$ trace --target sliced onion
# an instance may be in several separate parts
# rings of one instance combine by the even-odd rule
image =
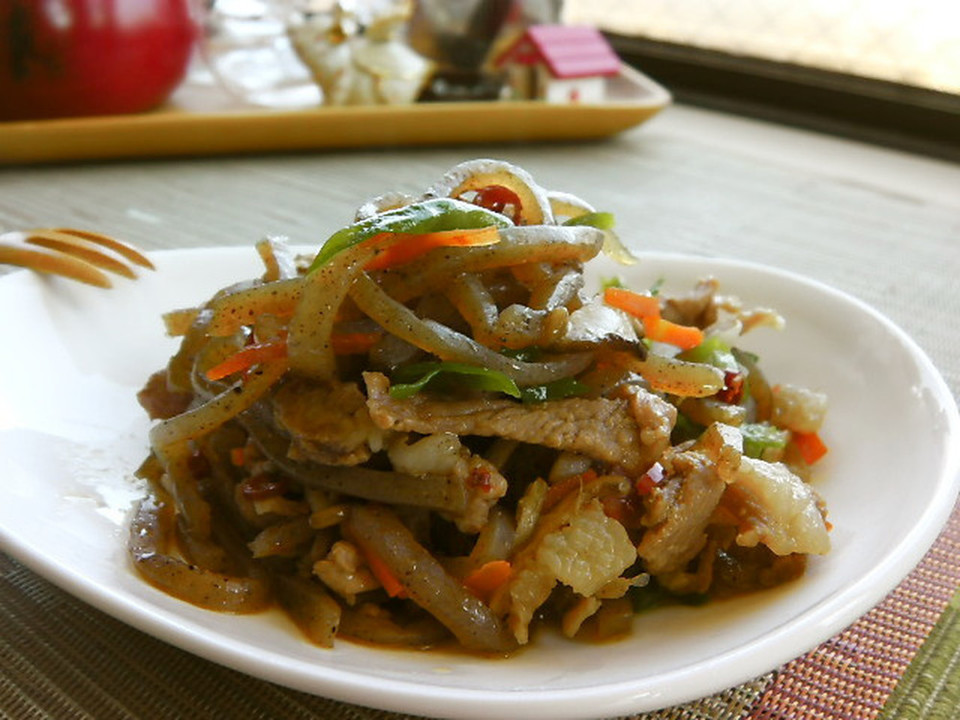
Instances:
[[[506,188],[516,194],[520,201],[519,218],[518,224],[527,225],[553,224],[553,215],[546,191],[536,183],[531,175],[521,168],[506,162],[488,159],[477,159],[462,163],[454,167],[426,191],[424,198],[441,197],[458,197],[470,191],[479,191],[486,187],[497,186]]]
[[[705,427],[717,422],[727,425],[738,426],[744,422],[746,417],[746,409],[742,406],[720,401],[709,397],[703,398],[686,398],[679,406],[680,411],[692,421]]]
[[[469,559],[473,567],[478,567],[489,561],[507,559],[513,549],[516,538],[516,527],[511,513],[500,506],[495,506],[490,511],[487,522],[482,528],[470,553]]]
[[[773,396],[771,388],[764,374],[751,355],[734,348],[733,353],[737,361],[747,369],[747,384],[749,391],[749,395],[754,404],[755,421],[761,422],[770,420],[773,412]]]
[[[558,341],[558,345],[565,348],[615,348],[622,349],[629,348],[642,357],[645,347],[641,342],[629,317],[597,298],[586,303],[570,314],[565,335]]]
[[[571,193],[555,191],[548,191],[547,195],[554,217],[558,219],[563,218],[568,219],[580,216],[588,213],[595,212],[595,208],[589,203],[577,196]]]
[[[296,278],[297,270],[295,258],[288,245],[286,238],[278,236],[269,236],[256,243],[256,250],[265,264],[264,282],[271,282],[284,279]]]
[[[593,206],[573,194],[550,191],[548,197],[555,217],[571,219],[596,211]],[[605,237],[603,247],[603,253],[623,265],[632,265],[638,262],[636,256],[625,246],[617,233],[611,229],[604,229]]]
[[[630,251],[622,241],[617,233],[611,229],[602,230],[604,234],[603,253],[620,264],[627,265],[633,265],[639,262],[638,258]]]
[[[185,308],[167,312],[162,315],[165,330],[168,336],[175,337],[184,336],[189,330],[191,326],[200,312],[200,308]]]
[[[386,211],[406,206],[415,202],[415,198],[407,193],[399,192],[388,192],[370,199],[363,203],[356,211],[354,221],[359,222]]]

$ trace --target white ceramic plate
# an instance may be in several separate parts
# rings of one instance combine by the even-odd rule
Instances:
[[[955,401],[939,375],[918,347],[888,320],[849,296],[794,275],[742,263],[648,254],[640,265],[619,273],[640,288],[664,276],[669,288],[686,288],[706,273],[720,277],[723,290],[780,310],[789,319],[786,331],[756,330],[745,344],[759,354],[770,378],[822,389],[830,395],[831,409],[824,433],[832,450],[819,466],[818,487],[829,503],[834,550],[813,561],[804,579],[771,592],[701,607],[660,610],[637,617],[634,636],[618,643],[587,647],[547,636],[509,660],[373,649],[340,642],[332,652],[312,647],[277,613],[242,618],[207,612],[165,596],[139,580],[125,559],[125,514],[140,490],[130,475],[145,454],[148,425],[133,396],[149,373],[164,364],[175,343],[163,337],[160,312],[204,300],[217,288],[259,272],[253,249],[225,249],[157,253],[158,272],[106,292],[19,272],[0,279],[0,322],[5,340],[0,356],[0,447],[4,476],[0,489],[0,540],[4,549],[67,591],[132,625],[198,655],[270,681],[346,701],[416,714],[454,717],[575,718],[615,716],[659,708],[712,693],[758,676],[826,640],[882,599],[921,558],[948,517],[958,490],[960,427]]]

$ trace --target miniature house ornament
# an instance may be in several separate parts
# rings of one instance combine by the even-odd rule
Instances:
[[[621,61],[604,36],[596,28],[585,26],[535,25],[528,28],[496,61],[497,66],[505,70],[510,95],[515,99],[537,99],[555,103],[595,103],[604,101],[606,93],[606,77],[620,73]]]

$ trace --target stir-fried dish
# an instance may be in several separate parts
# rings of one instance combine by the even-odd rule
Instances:
[[[808,556],[829,551],[825,506],[809,482],[810,468],[827,450],[819,435],[827,398],[811,389],[766,380],[758,357],[738,347],[744,332],[784,323],[774,310],[746,307],[708,278],[672,297],[658,287],[630,288],[611,278],[602,288],[585,288],[584,265],[603,251],[626,263],[635,262],[611,229],[612,217],[572,195],[544,190],[521,168],[489,159],[459,164],[419,196],[391,193],[362,204],[353,223],[332,235],[313,257],[297,257],[278,239],[256,245],[265,267],[262,277],[224,288],[202,306],[169,312],[166,331],[183,339],[166,367],[153,375],[138,397],[152,418],[151,453],[138,472],[151,489],[132,519],[129,554],[144,579],[173,596],[210,609],[240,614],[279,605],[313,643],[329,647],[337,636],[381,644],[425,647],[455,643],[472,651],[502,655],[528,643],[538,627],[553,626],[569,637],[601,639],[628,633],[634,613],[655,603],[695,601],[770,587],[801,576]]]

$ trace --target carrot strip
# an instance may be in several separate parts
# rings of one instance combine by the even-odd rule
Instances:
[[[680,325],[661,317],[659,301],[656,297],[641,294],[621,288],[611,287],[604,291],[604,301],[608,304],[638,318],[643,322],[645,335],[649,340],[670,344],[685,350],[694,348],[701,344],[704,338],[703,331],[696,327]]]
[[[591,482],[597,478],[597,474],[593,469],[589,469],[583,473],[571,476],[563,479],[550,486],[545,495],[542,506],[541,511],[546,513],[570,493],[578,490],[585,483]]]
[[[657,486],[657,484],[649,474],[645,474],[636,480],[634,486],[638,495],[650,495]]]
[[[650,340],[666,343],[687,350],[697,347],[703,342],[704,335],[702,330],[696,327],[680,325],[659,317],[657,318],[644,318],[643,322],[645,334]]]
[[[660,318],[660,309],[659,300],[655,297],[634,292],[623,288],[609,287],[604,290],[604,300],[608,305],[622,310],[641,319],[649,317]]]
[[[369,568],[371,572],[380,583],[388,596],[396,598],[404,598],[409,597],[406,589],[387,565],[377,554],[364,547],[362,549]]]
[[[804,460],[808,465],[812,465],[822,458],[828,451],[827,446],[816,432],[792,432],[791,440],[797,448]]]
[[[343,333],[331,335],[331,341],[334,353],[340,355],[362,354],[368,352],[382,337],[381,333],[361,333]]]
[[[472,594],[487,603],[494,593],[509,580],[512,575],[512,566],[508,560],[493,560],[485,563],[468,575],[462,583]]]
[[[489,226],[482,228],[453,230],[419,234],[399,233],[379,233],[364,241],[363,244],[382,244],[383,248],[364,266],[369,271],[386,269],[409,262],[434,249],[442,247],[473,247],[491,245],[500,242],[498,227]]]
[[[230,453],[230,458],[231,464],[237,467],[243,467],[245,460],[245,448],[241,446],[237,447],[231,448]]]
[[[223,361],[208,369],[205,374],[208,380],[214,381],[222,379],[230,375],[247,370],[256,365],[286,357],[287,353],[287,345],[285,341],[277,341],[250,345],[240,350]]]

